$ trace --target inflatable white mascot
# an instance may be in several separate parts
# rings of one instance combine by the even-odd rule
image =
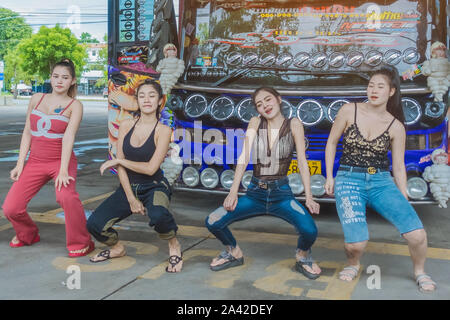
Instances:
[[[435,149],[432,154],[431,157],[433,165],[426,167],[422,177],[428,182],[430,182],[430,190],[438,204],[440,208],[447,208],[447,202],[450,196],[450,166],[447,165],[448,157],[447,153],[442,149]]]
[[[427,84],[434,96],[434,101],[443,101],[443,96],[447,91],[449,87],[450,83],[450,63],[447,58],[447,49],[443,43],[439,42],[434,42],[431,47],[431,59],[424,62],[422,68],[422,72],[426,77],[428,75]]]
[[[164,46],[163,50],[165,58],[160,61],[157,66],[156,71],[161,74],[159,80],[162,88],[165,95],[169,94],[171,90],[178,80],[181,75],[183,74],[185,66],[183,60],[177,58],[177,49],[174,45],[170,43]]]
[[[176,181],[181,171],[183,166],[182,164],[182,160],[179,156],[180,148],[177,143],[170,143],[169,148],[170,148],[166,157],[160,167],[164,173],[164,177],[168,180],[171,186]]]

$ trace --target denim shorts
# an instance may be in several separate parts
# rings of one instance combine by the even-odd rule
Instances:
[[[343,228],[346,243],[353,243],[369,240],[369,234],[366,219],[366,207],[369,206],[395,226],[401,235],[419,229],[423,229],[423,225],[412,205],[407,200],[397,187],[389,171],[372,174],[339,170],[336,176],[334,193],[335,191],[336,206],[340,221]]]

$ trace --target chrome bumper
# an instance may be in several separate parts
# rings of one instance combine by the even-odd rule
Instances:
[[[192,188],[174,185],[173,188],[174,191],[181,191],[212,194],[225,195],[229,192],[225,190],[204,189],[198,188]],[[429,197],[418,200],[408,200],[413,205],[434,205],[432,204],[439,205],[436,201]],[[313,198],[316,202],[321,203],[335,203],[335,197],[324,196],[319,198]],[[305,201],[305,196],[295,196],[296,200]],[[238,195],[244,195],[246,192],[238,192]]]

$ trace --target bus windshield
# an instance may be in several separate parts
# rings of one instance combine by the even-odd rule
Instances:
[[[228,82],[230,86],[245,85],[254,85],[256,78],[261,85],[276,83],[281,86],[328,86],[344,84],[350,86],[367,84],[367,73],[385,64],[394,65],[401,75],[415,70],[426,59],[427,39],[431,39],[431,27],[427,22],[427,14],[426,1],[418,0],[414,1],[400,0],[350,1],[346,0],[336,1],[230,1],[186,0],[184,6],[185,13],[182,22],[185,49],[183,55],[187,68],[185,81],[219,84]],[[415,84],[425,84],[425,78],[421,76]]]

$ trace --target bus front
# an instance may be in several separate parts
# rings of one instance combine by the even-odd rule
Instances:
[[[287,118],[298,117],[304,124],[312,191],[317,200],[332,203],[334,199],[325,195],[325,147],[329,132],[339,108],[346,103],[363,102],[367,100],[366,93],[370,72],[384,65],[394,66],[399,71],[407,133],[405,162],[408,173],[408,191],[412,203],[431,203],[427,183],[420,177],[425,167],[431,164],[429,156],[434,149],[441,148],[448,150],[446,113],[448,108],[448,93],[444,97],[444,101],[435,101],[427,85],[427,79],[420,71],[423,63],[430,58],[430,45],[436,41],[447,42],[446,27],[438,21],[445,21],[445,3],[420,0],[359,1],[231,1],[179,0],[178,5],[178,21],[175,29],[166,25],[165,33],[160,31],[164,13],[154,12],[150,26],[150,36],[145,45],[127,43],[128,54],[146,55],[146,63],[142,68],[130,73],[158,77],[152,71],[160,58],[161,36],[169,31],[173,42],[176,38],[179,56],[185,63],[185,71],[167,99],[166,110],[173,116],[174,138],[180,147],[184,165],[182,173],[176,184],[177,189],[210,193],[227,193],[234,178],[234,171],[243,143],[246,128],[251,117],[258,114],[249,97],[255,89],[262,86],[273,86],[283,96],[282,111]],[[304,190],[294,157],[289,170],[289,177],[293,191],[300,200]],[[252,173],[251,162],[241,184],[241,192],[245,191]],[[342,147],[339,143],[336,156],[335,173],[342,151]],[[173,1],[155,1],[154,8],[158,5],[174,5]],[[112,64],[120,70],[125,70],[113,59]],[[142,1],[130,1],[136,4],[136,13]],[[125,59],[133,59],[134,55],[128,55]],[[109,38],[112,44],[118,40]]]

